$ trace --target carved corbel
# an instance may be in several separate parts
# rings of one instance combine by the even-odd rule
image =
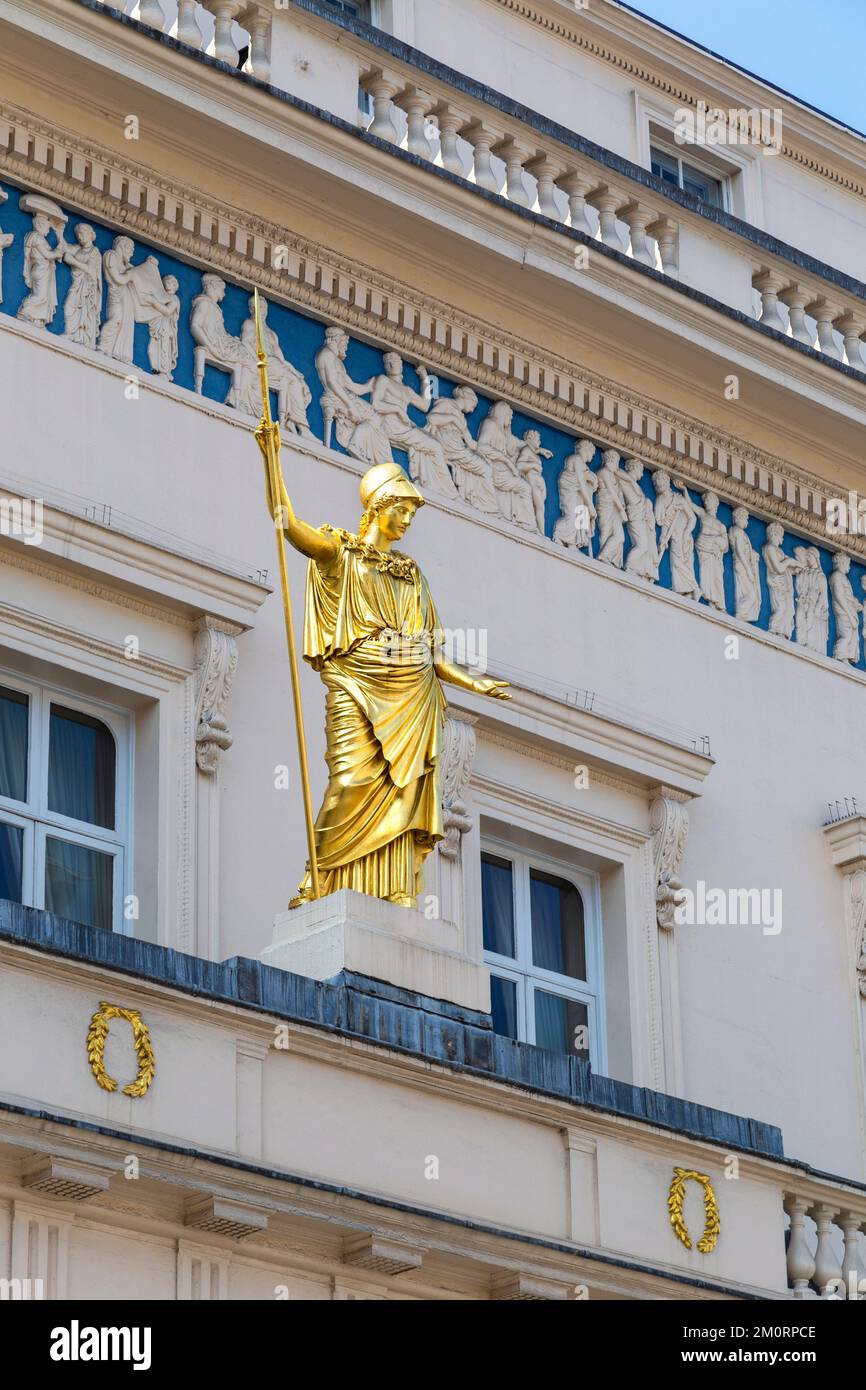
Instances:
[[[456,709],[450,709],[445,719],[442,784],[444,837],[439,846],[440,854],[446,859],[454,861],[459,860],[462,836],[471,829],[472,823],[462,798],[469,780],[476,750],[475,716]]]
[[[197,766],[202,773],[212,776],[218,770],[220,754],[231,746],[233,740],[229,731],[225,713],[238,661],[236,637],[238,629],[207,616],[198,627],[195,641],[194,656],[196,677],[195,748]]]
[[[866,998],[866,816],[855,814],[833,822],[824,827],[824,833],[830,846],[832,861],[843,876],[845,914],[850,933],[858,986],[861,997]]]
[[[669,931],[674,925],[674,914],[677,907],[683,900],[682,885],[678,875],[689,830],[687,803],[690,798],[685,792],[660,784],[652,790],[650,806],[650,827],[653,838],[657,919],[659,927]]]

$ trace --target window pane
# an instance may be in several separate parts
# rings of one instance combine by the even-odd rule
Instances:
[[[46,841],[45,902],[48,911],[82,924],[112,930],[113,856],[83,846],[49,837]]]
[[[721,207],[721,187],[719,181],[683,162],[683,187],[685,191],[705,201],[712,206]]]
[[[679,166],[678,159],[656,148],[651,148],[651,169],[653,174],[676,187],[680,187]]]
[[[518,1035],[517,1026],[517,995],[515,982],[491,975],[491,1010],[494,1032],[515,1039]]]
[[[26,694],[0,686],[0,795],[22,802],[27,801],[27,773],[29,701]]]
[[[23,829],[0,821],[0,899],[7,899],[18,903],[22,902]]]
[[[564,1053],[573,1053],[579,1057],[589,1060],[588,1008],[586,1004],[539,990],[534,990],[536,1045],[549,1050]]]
[[[533,964],[540,968],[581,980],[586,980],[586,962],[583,905],[581,896],[573,884],[540,870],[532,869],[530,875],[530,888]]]
[[[484,852],[482,856],[482,888],[483,944],[486,950],[511,958],[515,957],[514,932],[513,879],[511,862]]]
[[[116,755],[114,739],[109,729],[100,721],[84,713],[52,704],[50,719],[48,805],[50,810],[75,819],[111,829],[115,829],[115,793]]]

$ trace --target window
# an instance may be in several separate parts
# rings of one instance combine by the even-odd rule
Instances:
[[[368,23],[372,23],[371,6],[370,0],[325,0],[325,3],[342,12]]]
[[[554,1051],[570,1053],[591,1060],[597,1069],[604,1069],[600,942],[598,932],[597,886],[592,876],[493,845],[482,853],[482,910],[485,959],[491,970],[492,1013],[495,1032]]]
[[[125,837],[129,811],[123,794],[128,790],[129,732],[125,716],[115,711],[0,674],[0,897],[42,908],[83,924],[108,929],[121,929],[125,868],[128,858]]]
[[[652,173],[664,181],[700,199],[711,206],[725,209],[724,182],[722,178],[687,161],[678,153],[653,144],[650,151]]]

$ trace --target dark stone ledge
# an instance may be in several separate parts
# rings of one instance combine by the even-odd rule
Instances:
[[[104,967],[145,983],[171,987],[182,993],[247,1008],[285,1020],[372,1043],[468,1074],[476,1075],[652,1125],[689,1138],[710,1141],[727,1149],[783,1158],[782,1134],[779,1127],[594,1074],[587,1062],[493,1034],[489,1017],[391,985],[346,972],[332,982],[318,982],[239,956],[217,963],[115,933],[80,925],[43,911],[0,899],[0,939],[63,958]]]

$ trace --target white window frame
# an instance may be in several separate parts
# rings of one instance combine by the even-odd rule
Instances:
[[[124,899],[131,894],[133,801],[134,727],[129,712],[105,702],[83,696],[50,682],[28,680],[17,673],[0,666],[0,686],[20,692],[28,697],[28,730],[27,801],[22,802],[0,795],[0,819],[25,829],[22,862],[22,904],[45,910],[45,859],[47,838],[58,838],[110,855],[115,861],[112,883],[112,930],[132,936],[135,922],[124,917]],[[75,710],[97,719],[108,727],[115,741],[115,826],[113,830],[59,814],[48,808],[48,749],[51,704]]]
[[[515,957],[508,957],[484,949],[484,960],[493,974],[516,983],[518,1039],[535,1045],[535,1014],[533,994],[536,988],[587,1005],[590,1063],[594,1071],[605,1075],[607,1067],[601,904],[598,875],[544,854],[517,850],[506,841],[483,836],[480,850],[511,862],[514,899]],[[532,959],[530,888],[530,869],[553,874],[571,884],[581,896],[584,913],[584,939],[588,978],[583,982],[536,966]]]
[[[695,157],[692,152],[696,147],[691,145],[679,146],[665,138],[661,138],[650,131],[650,163],[652,159],[652,152],[655,148],[670,158],[678,161],[680,181],[683,177],[682,166],[685,162],[718,185],[721,193],[721,211],[732,212],[731,176],[714,166],[707,160],[702,160],[699,155]],[[684,191],[681,182],[679,191]]]

